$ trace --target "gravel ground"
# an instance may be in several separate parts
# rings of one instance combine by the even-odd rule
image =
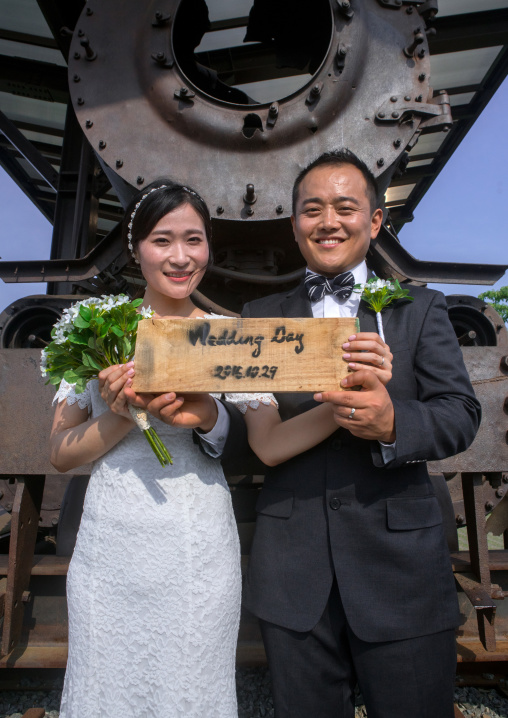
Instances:
[[[20,682],[23,690],[0,690],[0,718],[20,718],[30,707],[43,707],[46,711],[46,718],[58,718],[61,691],[63,679],[57,677],[52,684],[51,690],[37,690],[35,682],[28,679]],[[271,695],[269,674],[266,668],[238,669],[237,676],[239,718],[268,718],[274,715]],[[508,695],[491,688],[463,687],[456,688],[455,697],[456,703],[466,718],[508,718]],[[361,696],[358,694],[355,718],[365,718],[367,714]],[[508,683],[505,683],[506,688],[508,692]]]

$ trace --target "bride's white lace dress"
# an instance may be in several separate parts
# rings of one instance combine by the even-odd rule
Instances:
[[[93,465],[79,532],[67,579],[69,615],[69,653],[60,718],[236,718],[235,657],[241,598],[240,548],[230,494],[219,460],[206,456],[194,442],[192,430],[175,429],[155,419],[153,424],[174,458],[174,465],[162,468],[137,427]],[[94,417],[107,410],[94,379],[83,394],[75,396],[73,387],[63,382],[56,398],[88,408]]]

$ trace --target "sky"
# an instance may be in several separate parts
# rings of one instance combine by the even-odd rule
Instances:
[[[499,89],[415,210],[413,222],[406,224],[398,236],[402,244],[415,258],[426,260],[477,263],[508,264],[508,246],[505,217],[508,206],[508,183],[506,171],[508,164],[508,144],[506,140],[506,117],[508,113],[508,77]],[[0,255],[3,260],[48,259],[50,252],[52,226],[10,178],[0,166]],[[29,295],[46,293],[46,285],[42,283],[8,284],[0,280],[0,312],[17,299]],[[508,285],[508,273],[492,287],[477,285],[435,284],[430,286],[449,294],[466,294],[476,296],[485,290]]]

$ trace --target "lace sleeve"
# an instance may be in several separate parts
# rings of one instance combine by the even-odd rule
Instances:
[[[77,402],[80,409],[88,409],[89,413],[91,410],[91,399],[89,385],[88,383],[83,393],[77,394],[75,391],[75,384],[70,384],[64,379],[62,379],[60,386],[55,395],[53,403],[67,400],[67,404],[72,405]]]
[[[261,403],[265,405],[269,405],[272,403],[278,408],[278,403],[273,394],[269,393],[226,393],[225,396],[226,401],[233,404],[245,415],[247,408],[257,409]]]

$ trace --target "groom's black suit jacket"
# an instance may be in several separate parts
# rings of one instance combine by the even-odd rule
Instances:
[[[383,311],[384,334],[393,354],[393,376],[387,388],[394,405],[396,429],[396,457],[385,466],[378,442],[359,439],[342,427],[316,447],[268,470],[257,506],[257,521],[243,603],[256,615],[269,622],[298,631],[309,631],[319,620],[327,602],[335,573],[349,625],[357,636],[366,641],[396,640],[429,634],[457,626],[459,619],[456,592],[443,530],[441,512],[428,475],[425,461],[439,459],[461,452],[472,442],[480,422],[480,408],[470,383],[441,292],[411,286],[412,302],[403,300]],[[256,300],[245,306],[243,317],[312,317],[310,304],[302,283],[296,290]],[[283,420],[316,406],[311,394],[276,394]],[[374,314],[361,303],[358,315],[362,331],[377,331]]]

